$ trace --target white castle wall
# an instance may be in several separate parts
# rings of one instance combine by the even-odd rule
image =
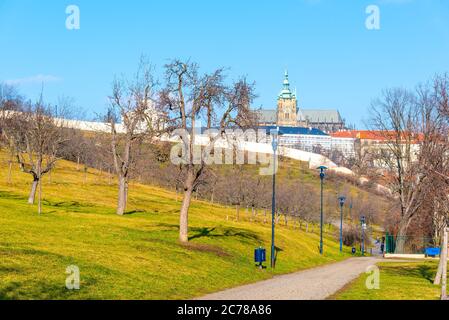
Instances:
[[[315,169],[320,166],[326,166],[331,171],[341,174],[356,177],[355,173],[349,169],[344,167],[340,167],[326,157],[322,155],[295,149],[284,147],[279,147],[278,153],[284,157],[308,163],[310,169]],[[267,154],[273,155],[272,143],[260,143],[244,141],[238,141],[238,143],[231,143],[226,139],[222,138],[217,141],[215,145],[224,149],[234,149],[235,147],[242,151],[249,152]],[[87,131],[109,133],[111,129],[109,124],[100,122],[75,120],[71,120],[56,118],[57,123],[62,122],[63,127]],[[196,144],[203,146],[207,146],[211,143],[211,139],[207,136],[197,136],[195,140]],[[380,192],[391,194],[390,190],[384,186],[377,184],[376,189]],[[171,138],[166,135],[161,138],[164,141],[178,142],[180,138]],[[122,124],[116,124],[116,129],[118,133],[125,133],[126,131]],[[361,184],[369,182],[368,178],[360,177],[358,179]]]
[[[108,133],[111,132],[111,126],[107,123],[98,122],[90,121],[70,120],[55,118],[56,122],[58,123],[62,122],[62,125],[67,128],[78,129],[78,130],[96,132]],[[116,124],[116,129],[117,133],[126,133],[124,126],[121,124]]]
[[[310,169],[315,169],[321,166],[326,166],[329,170],[339,174],[357,177],[357,175],[351,170],[347,168],[339,166],[326,157],[322,155],[295,149],[284,147],[279,147],[277,153],[284,157],[308,163]],[[240,141],[237,143],[233,143],[224,138],[216,140],[215,144],[218,148],[229,149],[237,148],[240,150],[247,152],[259,153],[273,155],[273,151],[271,143],[260,143],[244,141]],[[196,136],[195,140],[195,144],[203,146],[207,146],[211,143],[211,139],[207,136]],[[379,184],[375,185],[377,191],[386,194],[391,194],[391,190],[386,187]],[[180,141],[179,137],[171,138],[164,136],[162,140],[173,142],[178,142]],[[363,177],[359,177],[358,180],[361,185],[369,182],[369,179]]]

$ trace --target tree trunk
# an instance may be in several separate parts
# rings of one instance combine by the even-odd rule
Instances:
[[[443,246],[441,246],[440,257],[438,268],[434,281],[434,285],[440,285],[441,283],[442,274],[443,270],[443,263],[442,254]]]
[[[127,199],[127,182],[125,177],[121,176],[120,178],[119,176],[119,182],[118,201],[117,209],[116,213],[119,215],[124,215],[126,209]]]
[[[399,225],[399,229],[397,234],[395,252],[397,254],[404,254],[405,249],[406,237],[408,226],[410,222],[410,219],[405,219],[403,218]]]
[[[442,276],[444,263],[447,263],[447,261],[444,261],[443,258],[443,250],[445,250],[444,245],[445,247],[444,239],[442,238],[441,240],[440,259],[438,267],[437,273],[434,280],[434,285],[440,285],[441,283]]]
[[[9,161],[8,171],[8,175],[7,180],[8,184],[11,184],[12,182],[12,161]]]
[[[189,241],[188,236],[188,214],[191,201],[194,189],[195,180],[196,180],[195,176],[195,172],[193,167],[188,167],[187,175],[184,186],[184,195],[181,207],[180,215],[179,242],[186,243]]]
[[[443,238],[444,238],[443,243],[443,250],[441,253],[442,266],[442,274],[441,279],[442,277],[442,289],[441,300],[447,300],[447,269],[448,249],[448,233],[446,228],[445,227]]]
[[[85,165],[84,169],[84,173],[83,184],[85,185],[87,182],[87,173],[88,169]]]
[[[278,225],[279,225],[279,224],[281,217],[281,213],[277,212],[276,220],[275,224]]]
[[[111,171],[112,170],[108,169],[108,185],[111,185],[112,184],[112,180]]]
[[[33,181],[33,182],[29,196],[28,200],[28,204],[34,204],[35,202],[35,197],[38,185],[39,180],[36,176]]]
[[[180,217],[180,229],[179,240],[183,243],[187,243],[188,241],[188,213],[191,201],[193,190],[194,189],[190,187],[185,191],[184,195],[181,208]]]
[[[38,187],[38,214],[41,215],[42,213],[42,176],[40,180],[39,178]]]

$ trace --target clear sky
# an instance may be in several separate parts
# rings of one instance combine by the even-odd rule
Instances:
[[[43,81],[45,99],[54,103],[60,95],[72,97],[89,118],[105,110],[114,74],[128,74],[135,71],[140,54],[146,54],[159,70],[171,57],[189,58],[200,63],[205,72],[221,66],[229,67],[231,79],[245,74],[257,84],[258,98],[254,105],[274,109],[277,95],[281,89],[284,71],[288,68],[292,87],[297,89],[300,108],[338,108],[347,121],[361,127],[372,99],[378,96],[382,89],[393,86],[412,87],[438,73],[449,72],[449,0],[294,0],[273,1],[255,0],[214,0],[128,1],[74,0],[70,1],[50,0],[0,0],[0,81],[18,85],[22,93],[34,99],[38,96]],[[366,7],[373,4],[380,8],[380,30],[369,30],[365,27]],[[80,30],[66,30],[66,7],[73,4],[80,8]]]

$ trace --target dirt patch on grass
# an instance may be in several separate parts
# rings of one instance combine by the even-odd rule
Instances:
[[[186,249],[189,250],[194,251],[205,252],[214,254],[220,257],[230,257],[231,255],[221,248],[220,247],[211,245],[194,243],[182,243],[181,246]]]

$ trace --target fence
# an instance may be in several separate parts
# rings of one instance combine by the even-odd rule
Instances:
[[[385,248],[385,253],[408,254],[424,254],[426,248],[435,247],[434,239],[428,237],[408,236],[400,236],[386,235]]]

